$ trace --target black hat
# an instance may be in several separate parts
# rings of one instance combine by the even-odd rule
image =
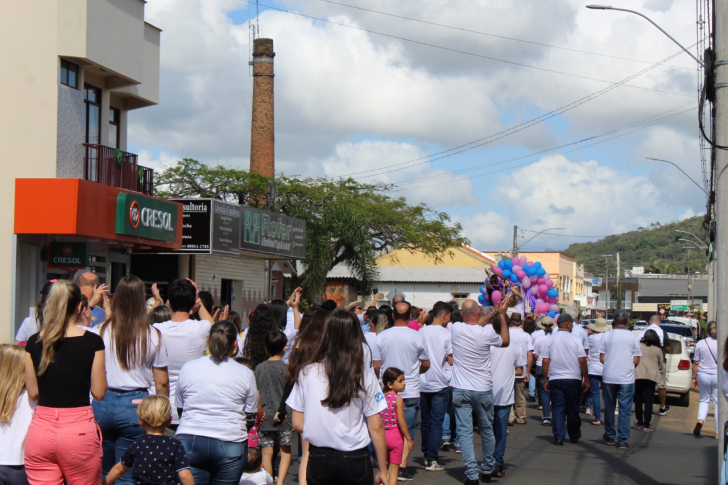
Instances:
[[[557,325],[561,325],[565,323],[572,322],[574,321],[573,317],[569,314],[567,313],[563,313],[558,316],[557,321]]]
[[[613,318],[613,323],[617,324],[625,324],[628,322],[629,318],[629,314],[626,310],[620,309],[615,311]]]

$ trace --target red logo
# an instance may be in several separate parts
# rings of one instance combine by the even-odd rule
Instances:
[[[129,215],[129,219],[132,229],[138,228],[140,221],[141,216],[140,215],[140,209],[139,205],[137,201],[133,201],[130,206]]]

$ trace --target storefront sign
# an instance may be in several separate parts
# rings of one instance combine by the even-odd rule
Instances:
[[[212,253],[221,255],[238,257],[240,245],[241,206],[216,200],[212,200],[213,208],[211,232]]]
[[[117,197],[116,224],[116,233],[131,236],[149,239],[167,241],[176,241],[178,228],[177,229],[178,205],[167,201],[130,193],[120,193]]]
[[[87,243],[55,242],[50,242],[48,246],[48,253],[47,264],[48,268],[59,269],[84,269],[88,266],[89,258],[89,248]]]
[[[178,199],[172,201],[182,203],[183,209],[182,248],[176,252],[195,254],[208,254],[211,252],[210,235],[211,219],[212,209],[211,211],[212,201],[209,199]]]
[[[279,214],[243,206],[241,208],[243,213],[242,222],[242,234],[240,248],[244,250],[262,253],[292,259],[303,259],[305,255],[305,221]]]

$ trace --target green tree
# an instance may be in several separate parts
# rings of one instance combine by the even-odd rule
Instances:
[[[278,176],[275,180],[276,197],[272,204],[274,211],[305,220],[307,224],[306,251],[303,273],[300,279],[310,297],[322,293],[328,272],[338,264],[345,264],[358,280],[360,294],[368,293],[376,279],[375,257],[381,252],[397,250],[420,251],[440,261],[452,247],[469,243],[462,235],[462,225],[452,221],[447,213],[435,211],[425,204],[410,205],[404,198],[392,196],[392,185],[367,184],[351,179],[305,178]],[[258,207],[267,193],[269,180],[263,176],[243,170],[220,166],[211,167],[192,159],[183,159],[157,176],[155,182],[155,195],[168,198],[214,198]]]

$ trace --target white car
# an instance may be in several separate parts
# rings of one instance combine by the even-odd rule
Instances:
[[[690,391],[692,380],[691,360],[682,335],[666,332],[665,336],[669,338],[669,342],[670,352],[666,354],[666,389],[668,393],[680,395],[679,406],[689,407]]]

